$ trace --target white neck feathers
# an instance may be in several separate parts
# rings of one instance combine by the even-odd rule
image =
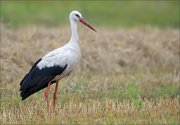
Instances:
[[[71,18],[70,18],[71,32],[71,37],[70,41],[73,42],[79,42],[79,39],[77,29],[77,22]]]

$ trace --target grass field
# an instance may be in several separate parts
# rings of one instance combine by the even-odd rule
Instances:
[[[161,71],[144,71],[138,74],[137,72],[133,73],[124,73],[113,75],[105,75],[93,73],[82,73],[76,76],[69,80],[62,80],[59,88],[58,97],[57,109],[56,116],[52,115],[54,113],[48,114],[46,105],[45,101],[43,97],[43,90],[39,93],[34,95],[25,101],[21,102],[18,91],[19,87],[18,84],[5,84],[1,89],[2,94],[1,103],[1,114],[0,118],[2,123],[11,123],[17,124],[21,123],[36,124],[41,124],[43,123],[52,124],[107,124],[171,124],[177,125],[180,123],[179,114],[179,99],[178,82],[174,79],[169,79],[173,74],[169,73],[158,73]],[[51,93],[53,93],[54,87],[53,85],[52,88]],[[168,82],[164,79],[168,79]]]
[[[1,62],[0,107],[0,122],[5,124],[9,123],[14,124],[24,123],[33,124],[43,123],[54,124],[115,124],[180,124],[179,113],[180,115],[180,101],[179,97],[180,93],[179,77],[180,73],[179,66],[179,31],[175,29],[162,29],[146,27],[142,27],[131,29],[118,29],[114,30],[98,28],[98,35],[84,27],[79,27],[79,31],[81,42],[82,58],[79,65],[69,78],[61,80],[58,93],[58,99],[56,116],[52,113],[48,114],[44,97],[43,91],[33,95],[26,100],[22,102],[19,93],[19,83],[23,76],[30,68],[33,63],[40,57],[49,51],[62,45],[68,40],[70,35],[69,28],[64,27],[50,28],[39,27],[33,26],[23,27],[16,29],[10,29],[1,23],[1,37],[2,41],[1,46]],[[51,95],[50,99],[52,100],[52,94],[54,90],[54,85],[51,86]],[[63,31],[58,29],[64,29]]]
[[[180,23],[179,12],[179,1],[146,1],[94,2],[74,2],[70,1],[66,2],[23,2],[1,1],[0,44],[0,57],[1,61],[0,84],[0,124],[52,124],[85,125],[108,125],[131,124],[151,124],[180,125],[180,120],[180,42],[179,21]],[[59,86],[57,96],[57,110],[54,115],[52,111],[48,113],[43,90],[31,96],[22,102],[19,93],[20,82],[24,76],[29,70],[34,62],[50,51],[65,44],[69,40],[70,34],[68,15],[72,9],[79,10],[89,22],[90,22],[96,27],[98,32],[96,33],[78,23],[78,27],[82,57],[74,72],[67,78],[61,80]],[[50,100],[53,100],[54,85],[52,85],[50,91]]]
[[[96,1],[92,2],[88,1],[83,2],[81,1],[59,1],[61,2],[56,1],[50,2],[46,1],[42,2],[31,2],[24,1],[16,2],[12,2],[1,1],[1,20],[11,26],[15,27],[30,24],[54,26],[60,25],[69,24],[68,19],[68,15],[70,11],[74,10],[78,10],[91,22],[97,26],[110,27],[115,27],[119,26],[128,27],[146,25],[150,25],[160,27],[179,27],[180,17],[177,15],[180,15],[180,1],[176,0],[171,1],[115,1],[107,1],[109,2]]]

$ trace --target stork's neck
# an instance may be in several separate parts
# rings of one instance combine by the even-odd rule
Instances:
[[[73,42],[79,42],[79,39],[77,29],[77,22],[70,18],[71,32],[71,37],[70,41]]]

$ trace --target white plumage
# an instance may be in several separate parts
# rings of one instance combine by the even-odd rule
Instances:
[[[79,39],[77,31],[77,18],[73,16],[76,14],[79,14],[81,18],[82,18],[81,14],[77,11],[72,11],[70,14],[69,18],[71,26],[71,38],[69,42],[65,45],[52,51],[48,53],[43,57],[42,56],[42,60],[37,66],[41,69],[45,67],[51,67],[55,65],[58,65],[62,67],[67,64],[68,64],[67,68],[69,69],[73,69],[73,67],[77,62],[80,58],[81,53],[80,52]]]
[[[50,52],[40,59],[32,66],[31,70],[27,73],[23,79],[20,84],[21,86],[20,88],[22,100],[26,99],[28,97],[34,93],[46,87],[47,87],[46,91],[45,92],[45,98],[47,102],[48,108],[49,110],[49,105],[48,96],[49,88],[52,83],[56,83],[56,85],[54,95],[54,109],[55,111],[56,91],[57,93],[58,84],[59,80],[68,75],[71,73],[74,67],[80,58],[81,54],[80,52],[80,48],[79,43],[80,45],[77,29],[77,22],[79,22],[79,21],[87,26],[93,30],[96,31],[85,19],[83,19],[81,14],[77,11],[72,11],[69,16],[69,18],[71,26],[71,38],[69,42],[65,45]]]
[[[50,52],[43,57],[42,58],[42,59],[37,65],[38,68],[41,69],[47,67],[51,67],[56,66],[65,67],[63,66],[67,65],[66,69],[64,70],[62,74],[59,75],[62,77],[56,77],[56,79],[57,81],[57,78],[61,78],[69,74],[73,69],[75,65],[76,65],[80,58],[81,54],[80,52],[79,41],[70,41],[69,43],[60,48],[54,50]]]

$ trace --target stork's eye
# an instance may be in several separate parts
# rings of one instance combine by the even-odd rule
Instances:
[[[78,17],[81,17],[77,14],[74,14]]]

